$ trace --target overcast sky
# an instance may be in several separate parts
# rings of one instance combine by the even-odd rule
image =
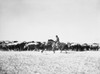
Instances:
[[[99,42],[100,44],[100,0],[0,0],[0,40],[14,40],[23,41],[23,40],[27,41],[31,40],[40,41],[47,41],[48,39],[52,39],[56,40],[55,35],[58,35],[60,39],[60,41],[68,42]]]

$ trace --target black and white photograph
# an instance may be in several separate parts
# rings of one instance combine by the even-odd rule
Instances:
[[[0,74],[100,74],[100,0],[0,0]]]

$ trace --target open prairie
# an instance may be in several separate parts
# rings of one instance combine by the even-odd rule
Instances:
[[[20,52],[16,51],[7,51],[9,52],[0,51],[0,74],[100,74],[100,51],[90,51],[78,52],[74,52],[70,51],[67,53],[64,52],[60,53],[60,51],[56,51],[55,55],[54,53],[50,51],[50,52],[48,51],[43,53],[32,51],[24,51]]]

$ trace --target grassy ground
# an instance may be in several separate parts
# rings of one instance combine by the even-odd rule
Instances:
[[[100,51],[99,51],[77,52],[60,53],[59,51],[54,54],[53,52],[44,52],[43,54],[39,52],[29,51],[17,52],[11,51],[5,52],[1,51],[0,54],[0,74],[100,74]]]

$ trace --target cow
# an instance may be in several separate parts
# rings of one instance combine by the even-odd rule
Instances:
[[[0,46],[0,50],[7,51],[8,51],[7,46],[7,44],[5,43],[1,43]]]
[[[26,44],[25,43],[24,50],[31,51],[35,49],[35,43],[30,43],[30,42]]]
[[[90,45],[86,43],[85,43],[81,45],[82,48],[85,52],[85,50],[88,51],[90,50]]]
[[[38,50],[42,49],[42,43],[38,41],[39,42],[28,42],[24,47],[25,50],[31,51],[35,50],[33,51],[40,51]]]
[[[98,51],[99,49],[100,48],[98,43],[94,43],[90,45],[90,50]]]
[[[16,51],[21,51],[25,48],[23,48],[25,44],[25,42],[18,42],[20,43],[16,42],[11,42],[13,43],[8,43],[7,45],[7,49],[11,51],[11,50]]]
[[[7,43],[7,48],[9,51],[14,50],[15,50],[15,44],[11,43],[9,43],[8,45]]]
[[[76,43],[71,44],[71,47],[69,47],[73,50],[71,51],[84,51],[84,50],[81,45],[82,44]]]
[[[67,51],[68,49],[68,45],[67,44],[63,42],[59,42],[56,46],[57,48],[55,49],[62,51],[60,52],[64,51]]]
[[[16,48],[18,48],[18,51],[25,51],[24,46],[28,43],[24,41],[19,43],[16,45]]]
[[[38,51],[42,50],[41,51],[41,52],[46,49],[46,42],[37,42],[37,45],[35,46]]]
[[[53,48],[55,41],[51,39],[47,39],[49,40],[43,44],[44,48],[45,49],[42,49],[41,53],[43,53],[43,51],[51,51]],[[55,53],[54,49],[53,52]]]

